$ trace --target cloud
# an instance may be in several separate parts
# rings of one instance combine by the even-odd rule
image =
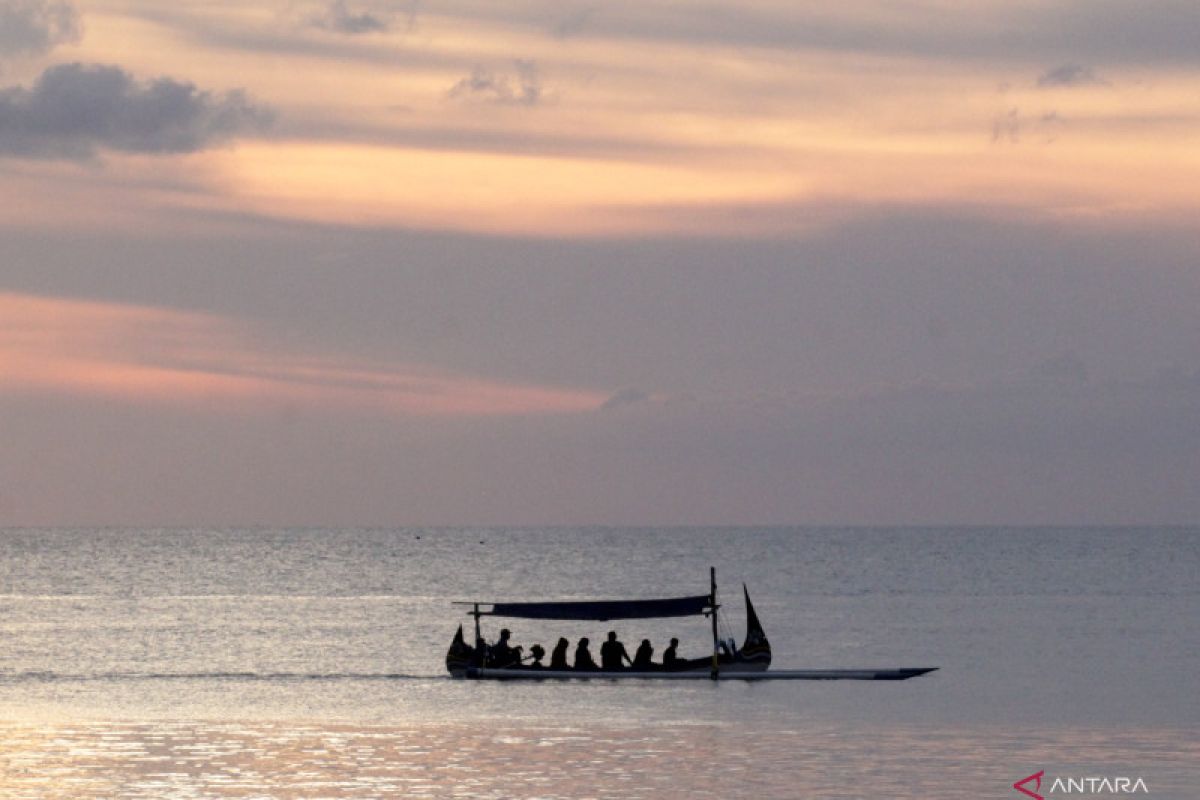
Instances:
[[[1127,381],[1086,380],[1075,373],[1079,360],[1069,355],[1036,366],[1022,374],[956,385],[923,382],[825,399],[796,392],[753,392],[701,397],[691,402],[658,404],[649,413],[607,428],[611,447],[630,456],[631,484],[643,481],[656,488],[625,502],[628,508],[664,495],[662,475],[680,476],[693,485],[689,501],[711,513],[752,520],[756,513],[778,514],[777,519],[824,519],[866,524],[963,520],[978,523],[1173,523],[1194,521],[1200,505],[1190,479],[1200,458],[1200,432],[1194,422],[1200,409],[1200,371],[1177,368],[1152,379]],[[603,424],[607,417],[596,415],[589,420]]]
[[[172,305],[222,320],[218,328],[144,325],[86,360],[140,365],[148,387],[172,387],[172,398],[137,394],[137,373],[41,372],[47,381],[75,380],[78,388],[9,393],[14,373],[0,363],[0,415],[17,444],[6,442],[1,458],[20,490],[44,503],[45,520],[149,519],[141,496],[105,490],[144,479],[169,481],[181,523],[210,514],[275,523],[344,508],[342,519],[358,523],[412,518],[442,522],[1193,522],[1200,518],[1200,362],[1195,351],[1200,233],[1194,228],[1049,225],[975,215],[961,208],[875,210],[874,215],[801,239],[544,240],[249,222],[239,236],[172,238],[11,230],[0,236],[0,281],[10,292],[95,298],[94,304]],[[484,376],[501,386],[607,387],[579,414],[485,417],[377,412],[387,402],[417,402],[418,391],[371,389],[413,372],[403,365],[439,365],[442,376]],[[253,515],[242,506],[215,506],[231,463],[250,455],[249,475],[313,475],[268,484]],[[75,307],[60,308],[55,319],[80,322],[70,351],[85,355],[79,337],[113,329]],[[620,388],[637,387],[669,399],[593,413]],[[323,383],[247,378],[320,367]],[[210,470],[171,431],[193,429],[202,452],[213,452]],[[120,451],[122,469],[75,473]],[[119,499],[107,507],[81,500],[82,487]],[[3,324],[14,317],[0,307],[0,346],[17,341]],[[183,393],[188,375],[225,376]],[[209,351],[238,354],[219,371]],[[55,469],[30,469],[59,447]],[[929,339],[928,320],[939,319],[945,338]],[[329,482],[331,455],[346,482]]]
[[[480,64],[475,66],[470,76],[461,79],[449,90],[448,95],[453,98],[477,99],[496,104],[535,106],[543,100],[543,92],[538,67],[534,61],[517,59],[513,61],[515,73],[513,76],[495,73]]]
[[[1057,110],[1049,110],[1032,119],[1025,118],[1018,107],[1013,107],[993,118],[991,140],[997,144],[1021,144],[1022,134],[1028,131],[1036,135],[1042,144],[1053,144],[1064,129],[1066,121]]]
[[[839,4],[766,2],[704,5],[704,13],[687,13],[688,5],[668,3],[600,4],[585,0],[509,4],[478,0],[458,0],[440,5],[437,17],[487,25],[518,26],[528,31],[567,37],[584,33],[593,38],[642,42],[649,53],[669,52],[675,45],[724,48],[857,54],[928,59],[937,65],[953,59],[968,65],[1001,62],[1042,65],[1061,57],[1067,42],[1073,58],[1105,64],[1196,64],[1195,5],[1191,0],[1096,0],[1086,3],[1014,3],[995,0],[969,4],[929,3],[897,3],[875,0]]]
[[[117,303],[59,299],[0,292],[0,394],[30,394],[53,397],[108,397],[144,405],[205,408],[222,403],[239,410],[285,405],[300,408],[361,411],[388,415],[448,417],[581,413],[597,409],[605,395],[591,391],[530,383],[493,380],[423,364],[373,361],[325,352],[268,348],[245,326],[215,315]]]
[[[41,55],[59,44],[76,41],[80,38],[81,30],[78,13],[70,3],[57,0],[0,0],[0,57]]]
[[[1020,139],[1021,125],[1020,110],[1014,107],[995,117],[992,124],[992,142],[997,143],[1017,143]]]
[[[332,0],[323,12],[312,19],[313,24],[317,27],[343,34],[354,35],[387,31],[390,25],[387,19],[367,11],[352,11],[344,0]]]
[[[587,5],[570,10],[552,27],[551,32],[556,38],[565,39],[581,34],[586,28],[599,9],[593,5]]]
[[[191,83],[163,77],[142,83],[119,67],[73,63],[47,68],[31,88],[11,87],[0,91],[0,154],[26,157],[83,159],[91,157],[100,149],[149,154],[190,153],[226,142],[241,133],[263,129],[272,120],[270,111],[251,102],[241,90],[218,95],[199,89]]]
[[[1072,87],[1089,86],[1109,86],[1109,82],[1100,77],[1093,68],[1077,64],[1063,64],[1041,74],[1037,80],[1037,87],[1042,88]]]
[[[633,387],[629,387],[616,392],[607,399],[601,406],[601,410],[608,411],[615,410],[623,407],[643,404],[651,399],[651,395],[643,390]]]

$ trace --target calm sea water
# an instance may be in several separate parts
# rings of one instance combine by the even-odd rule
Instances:
[[[739,529],[0,530],[0,798],[648,797],[1014,798],[1013,782],[1044,768],[1048,776],[1140,776],[1156,798],[1200,798],[1200,529]],[[940,672],[907,682],[653,683],[492,684],[450,680],[441,662],[456,625],[470,621],[451,601],[610,598],[706,593],[709,565],[717,567],[728,632],[740,639],[744,629],[741,583],[747,584],[773,647],[776,667],[941,666]],[[602,635],[614,626],[628,645],[679,636],[684,654],[703,655],[710,635],[706,619],[610,623],[505,621],[518,643]]]

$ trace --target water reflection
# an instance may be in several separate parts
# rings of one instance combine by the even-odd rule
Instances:
[[[701,724],[598,728],[535,726],[498,730],[462,725],[399,727],[272,722],[197,722],[131,723],[90,722],[53,724],[9,723],[0,725],[0,799],[45,800],[75,798],[372,798],[383,797],[558,798],[769,797],[840,798],[1008,798],[1013,781],[1042,768],[1049,774],[1141,775],[1155,798],[1194,798],[1200,771],[1200,731],[1174,729],[1091,730],[1046,728],[1017,733],[985,729],[826,727],[762,730],[736,725]]]

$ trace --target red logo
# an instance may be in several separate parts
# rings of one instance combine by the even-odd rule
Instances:
[[[1045,800],[1044,796],[1036,792],[1040,791],[1043,776],[1045,771],[1042,770],[1021,780],[1013,784],[1013,788],[1019,792],[1035,800]],[[1036,791],[1025,788],[1025,785],[1031,782],[1036,782],[1035,789]]]

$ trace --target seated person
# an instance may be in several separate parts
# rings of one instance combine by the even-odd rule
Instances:
[[[678,658],[677,654],[678,638],[671,638],[669,647],[664,651],[662,664],[665,669],[670,669],[679,668],[683,664],[682,660]]]
[[[588,638],[584,637],[580,639],[575,652],[574,669],[579,670],[586,670],[590,671],[599,669],[588,649],[589,642]]]
[[[632,667],[636,671],[649,671],[657,666],[652,661],[653,648],[649,639],[643,639],[636,652],[633,660]]]
[[[530,652],[533,659],[532,663],[528,667],[532,669],[544,669],[545,667],[542,661],[545,654],[544,648],[539,644],[535,644],[530,648]]]
[[[618,640],[614,630],[607,633],[607,640],[601,646],[600,652],[601,656],[601,668],[606,671],[618,671],[624,668],[623,662],[633,664],[623,644]]]
[[[569,669],[569,665],[567,661],[567,653],[569,646],[568,640],[564,637],[560,637],[551,655],[550,669],[555,670],[565,670]]]
[[[487,666],[495,668],[503,668],[519,665],[522,648],[511,646],[509,642],[511,634],[508,628],[501,630],[499,640],[490,647]]]

